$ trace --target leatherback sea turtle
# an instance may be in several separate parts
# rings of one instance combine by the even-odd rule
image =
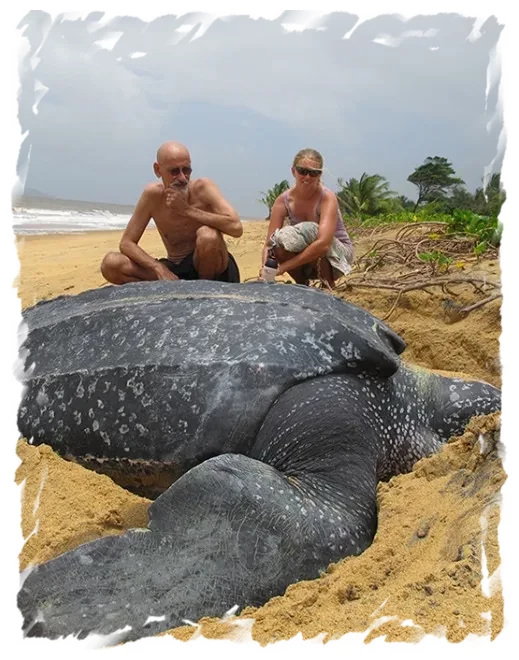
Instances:
[[[166,466],[176,480],[150,505],[148,528],[92,541],[28,571],[18,596],[26,635],[54,638],[64,635],[106,634],[121,631],[116,640],[138,639],[204,616],[220,616],[235,606],[260,605],[298,580],[315,578],[333,561],[363,552],[371,543],[376,530],[376,482],[410,469],[415,461],[436,451],[451,435],[460,433],[473,415],[490,413],[500,408],[500,392],[488,384],[447,378],[402,363],[399,357],[406,345],[389,327],[361,308],[309,287],[256,283],[178,282],[132,283],[41,303],[24,312],[28,333],[22,347],[25,388],[19,411],[19,430],[32,444],[46,443],[63,456],[110,472],[124,481],[134,468],[146,485],[157,466]]]

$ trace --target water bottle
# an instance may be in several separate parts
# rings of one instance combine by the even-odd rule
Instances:
[[[262,280],[269,282],[274,282],[276,276],[278,264],[276,259],[271,255],[269,255],[263,267],[262,274]]]

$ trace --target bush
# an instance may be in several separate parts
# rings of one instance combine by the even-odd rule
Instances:
[[[473,236],[477,241],[475,249],[476,254],[480,254],[485,251],[488,244],[496,247],[500,245],[502,231],[502,227],[495,216],[488,216],[480,215],[468,210],[462,210],[456,209],[449,218],[448,223],[448,233],[453,234],[461,234]]]
[[[395,223],[402,224],[422,222],[448,222],[452,217],[448,215],[435,213],[428,205],[416,212],[408,211],[402,211],[395,213],[386,213],[374,216],[364,216],[361,222],[353,221],[351,217],[343,213],[343,219],[346,227],[349,228],[375,227],[384,224],[390,224]]]

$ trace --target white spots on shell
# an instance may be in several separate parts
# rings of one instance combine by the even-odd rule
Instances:
[[[354,347],[352,342],[346,343],[348,344],[343,343],[340,350],[342,356],[348,361],[353,359],[354,357]]]
[[[159,338],[156,342],[156,347],[157,349],[161,349],[166,343],[170,341],[171,330],[170,328],[166,328],[161,334]]]
[[[148,407],[153,404],[153,399],[149,394],[145,393],[146,394],[143,394],[140,401],[141,405],[145,408]]]
[[[57,399],[63,399],[64,397],[64,389],[63,385],[60,385],[55,389],[54,394]]]
[[[104,442],[105,442],[109,447],[111,443],[110,438],[107,432],[105,431],[100,431],[100,435]]]
[[[43,389],[40,389],[36,397],[36,403],[41,407],[48,405],[49,401],[49,399],[47,395]]]
[[[140,381],[136,381],[134,376],[133,378],[128,379],[126,383],[127,387],[132,390],[133,394],[137,397],[141,396],[144,391],[144,383]]]

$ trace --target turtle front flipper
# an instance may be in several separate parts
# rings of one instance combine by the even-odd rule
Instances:
[[[116,641],[138,639],[205,616],[221,616],[233,606],[260,605],[298,580],[316,578],[332,561],[361,552],[370,545],[376,529],[376,453],[367,429],[365,434],[348,435],[348,419],[353,418],[346,408],[335,413],[332,423],[325,423],[331,401],[329,390],[317,381],[296,386],[280,397],[268,413],[255,444],[256,459],[231,453],[209,459],[186,473],[150,506],[149,532],[130,531],[122,536],[104,538],[81,546],[33,570],[25,580],[17,601],[24,617],[25,634],[55,638],[64,635],[110,634],[122,630]]]

